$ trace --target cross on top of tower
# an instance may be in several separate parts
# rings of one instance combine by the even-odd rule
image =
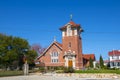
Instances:
[[[56,36],[54,36],[54,42],[56,42]]]

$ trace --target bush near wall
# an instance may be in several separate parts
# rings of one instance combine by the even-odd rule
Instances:
[[[113,73],[120,74],[120,70],[76,70],[75,73]]]
[[[64,67],[64,73],[74,73],[76,71],[71,67]]]

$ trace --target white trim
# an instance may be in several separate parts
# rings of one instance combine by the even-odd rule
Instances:
[[[75,64],[75,58],[74,56],[72,60],[73,62],[73,67],[75,70],[76,65]]]
[[[62,31],[62,37],[66,36],[65,35],[65,31]]]
[[[72,36],[72,32],[71,25],[67,25],[67,36]]]
[[[75,51],[72,52],[75,53]]]
[[[74,29],[74,35],[78,35],[77,29]]]
[[[65,66],[68,67],[68,59],[69,58],[65,57]]]
[[[69,58],[65,56],[65,66],[68,67],[69,66],[68,63],[69,60],[72,60],[72,63],[74,70],[76,66],[75,64],[77,62],[75,61],[75,57],[74,55],[71,59],[67,59]]]

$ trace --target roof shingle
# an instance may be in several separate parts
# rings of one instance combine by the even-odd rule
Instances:
[[[89,60],[91,56],[91,59],[95,60],[95,55],[93,54],[83,54],[83,58]]]
[[[115,50],[111,51],[108,53],[110,57],[111,56],[116,55],[120,55],[120,50]]]

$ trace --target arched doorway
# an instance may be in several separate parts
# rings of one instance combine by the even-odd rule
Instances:
[[[67,52],[69,53],[66,53],[64,54],[65,64],[66,67],[70,67],[75,68],[76,67],[75,62],[75,57],[76,57],[75,53]]]
[[[73,61],[72,60],[68,60],[68,67],[73,67]]]

